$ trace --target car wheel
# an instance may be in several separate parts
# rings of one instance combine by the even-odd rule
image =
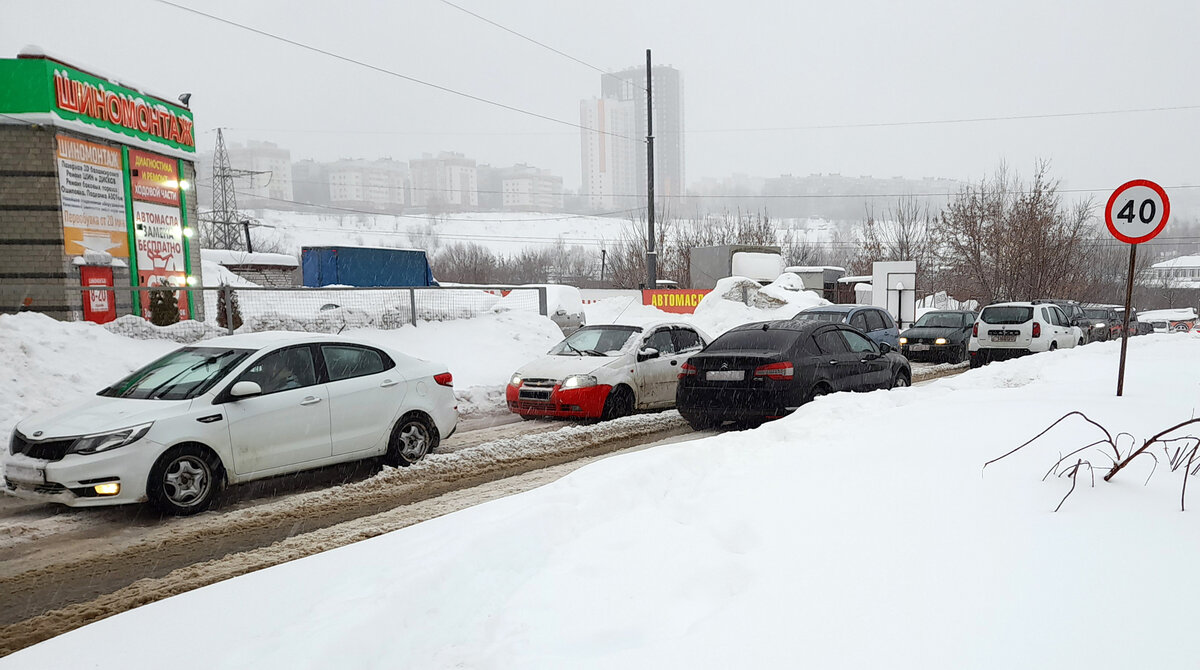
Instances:
[[[813,387],[809,392],[807,402],[810,402],[821,396],[827,395],[832,393],[832,389],[824,382],[820,382]]]
[[[609,393],[602,411],[602,420],[609,420],[629,415],[633,412],[635,400],[631,390],[625,386],[616,386]]]
[[[1055,342],[1051,342],[1049,347],[1049,351],[1055,351],[1057,348],[1057,343]]]
[[[719,422],[710,417],[681,413],[681,415],[693,429],[698,431],[707,430],[715,427]]]
[[[911,377],[903,370],[899,370],[893,380],[889,389],[901,388],[911,386]]]
[[[958,364],[964,361],[968,357],[967,346],[965,344],[953,349],[952,352],[948,358],[948,362],[954,364]]]
[[[1085,342],[1083,337],[1080,337],[1077,343],[1077,346],[1084,346]]]
[[[393,466],[406,467],[419,461],[436,447],[439,441],[436,430],[432,428],[430,421],[424,415],[412,413],[402,417],[393,429],[385,459],[386,463]]]
[[[970,357],[970,369],[976,369],[982,367],[985,363],[982,353],[976,353],[976,355]]]
[[[219,459],[213,452],[205,447],[193,444],[176,446],[160,456],[151,469],[148,481],[147,495],[152,505],[162,512],[178,516],[192,515],[207,510],[213,503],[224,482],[224,471]]]

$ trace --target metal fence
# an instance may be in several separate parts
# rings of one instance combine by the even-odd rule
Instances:
[[[177,289],[154,287],[87,287],[58,284],[34,284],[30,285],[0,285],[0,313],[42,312],[64,320],[87,320],[85,305],[115,307],[116,317],[108,328],[135,337],[163,337],[180,340],[191,340],[224,332],[243,332],[287,330],[315,332],[336,332],[357,328],[395,329],[405,325],[419,326],[420,322],[466,319],[497,311],[548,315],[547,288],[542,286],[358,287],[304,288],[238,287],[230,286]],[[181,318],[181,323],[161,328],[142,318],[153,296],[175,292],[178,303],[191,305],[192,318]],[[188,307],[183,307],[181,316],[188,317]]]

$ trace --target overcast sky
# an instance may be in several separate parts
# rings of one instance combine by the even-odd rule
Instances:
[[[558,0],[454,1],[467,8],[608,71],[644,64],[644,49],[653,48],[655,62],[680,68],[685,80],[687,178],[818,173],[978,179],[1004,159],[1025,174],[1038,156],[1053,160],[1054,172],[1073,188],[1111,188],[1131,178],[1152,178],[1165,185],[1200,184],[1200,109],[1030,120],[867,128],[768,130],[784,127],[919,121],[1200,105],[1194,73],[1200,61],[1200,2],[1193,0],[1135,3],[1111,0],[974,2],[838,2],[742,0],[735,2],[629,0],[577,3]],[[106,3],[83,0],[0,1],[0,57],[12,57],[29,43],[81,65],[93,67],[169,95],[190,91],[202,149],[212,148],[215,126],[228,127],[230,140],[268,139],[290,148],[293,159],[390,156],[402,160],[441,150],[459,151],[493,166],[527,162],[560,173],[569,189],[580,182],[579,131],[414,84],[147,0]],[[576,124],[580,99],[598,95],[600,74],[434,0],[361,1],[257,0],[178,1],[210,13],[394,71]]]

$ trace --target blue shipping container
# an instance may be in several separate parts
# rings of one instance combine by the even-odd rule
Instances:
[[[379,287],[436,286],[425,252],[420,250],[341,246],[324,247],[302,247],[302,272],[304,286],[313,287],[336,285],[367,287]]]

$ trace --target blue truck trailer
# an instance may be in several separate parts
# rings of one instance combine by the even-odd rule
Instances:
[[[304,287],[339,285],[363,287],[382,287],[437,286],[424,250],[344,246],[312,246],[302,248],[301,266]]]

